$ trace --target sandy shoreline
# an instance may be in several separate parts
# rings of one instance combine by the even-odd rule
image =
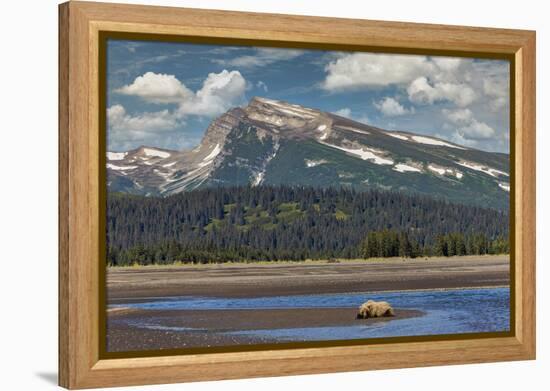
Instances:
[[[317,262],[261,264],[231,264],[169,267],[119,268],[109,268],[107,274],[107,294],[109,304],[121,303],[158,297],[175,296],[232,297],[250,297],[296,295],[327,293],[371,292],[509,286],[509,256],[468,257],[436,258],[407,260],[395,259],[376,262],[368,261],[347,261],[339,263]]]
[[[300,295],[356,293],[363,292],[367,293],[412,290],[442,290],[509,286],[509,256],[484,256],[403,260],[324,262],[201,265],[125,268],[109,268],[107,274],[107,289],[108,305],[120,305],[177,296],[196,296],[214,298],[247,298]],[[285,342],[271,337],[242,333],[247,330],[265,330],[355,326],[423,316],[423,312],[409,308],[396,308],[396,317],[362,320],[356,320],[356,308],[342,308],[179,310],[147,310],[114,307],[108,310],[107,343],[110,352],[259,344]]]
[[[158,311],[128,310],[110,311],[108,331],[108,351],[124,351],[188,347],[227,346],[235,345],[282,342],[275,339],[250,335],[231,335],[236,331],[320,327],[358,326],[422,316],[421,311],[396,308],[396,317],[389,317],[369,319],[356,319],[357,310],[353,308],[309,308],[305,309],[233,310],[166,310]]]

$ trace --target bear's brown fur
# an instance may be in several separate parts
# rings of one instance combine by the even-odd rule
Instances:
[[[368,300],[368,301],[362,304],[359,308],[357,316],[357,319],[363,319],[379,317],[384,317],[395,316],[395,313],[393,309],[390,304],[384,301],[376,302],[372,300]]]

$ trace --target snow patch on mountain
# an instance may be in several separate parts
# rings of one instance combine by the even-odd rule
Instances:
[[[401,163],[397,163],[393,168],[393,170],[399,172],[403,173],[408,172],[422,172],[422,170],[416,167]]]
[[[261,184],[264,178],[265,174],[265,170],[260,172],[259,172],[254,175],[254,178],[252,182],[252,186],[257,186]]]
[[[109,163],[106,164],[107,168],[117,171],[121,171],[132,170],[138,168],[138,166],[119,166]]]
[[[411,137],[412,140],[418,143],[429,145],[438,146],[442,146],[459,149],[463,150],[467,149],[462,147],[445,142],[444,141],[428,137],[422,136],[416,136],[416,135]]]
[[[290,116],[293,116],[301,118],[310,119],[315,118],[315,114],[317,113],[312,113],[309,111],[296,109],[296,108],[289,109],[284,107],[277,107],[277,110],[280,112]]]
[[[502,189],[508,192],[510,191],[510,184],[508,183],[498,183],[498,186]]]
[[[321,140],[325,140],[328,138],[330,131],[330,127],[328,130],[326,124],[322,124],[317,127],[317,131],[322,132],[321,136],[318,138]]]
[[[446,173],[446,169],[441,167],[440,167],[430,164],[429,166],[428,164],[428,169],[434,172],[435,172],[440,175],[444,175]]]
[[[110,160],[114,161],[118,160],[122,160],[127,156],[128,152],[107,152],[107,159]]]
[[[383,157],[381,153],[375,150],[371,149],[367,147],[355,148],[348,148],[332,144],[326,143],[321,143],[324,145],[344,151],[350,154],[363,160],[367,160],[379,165],[392,165],[395,163],[391,159]]]
[[[157,169],[152,170],[158,175],[165,179],[166,181],[170,181],[173,174],[173,172],[163,172]]]
[[[267,167],[271,160],[276,156],[278,151],[280,147],[278,140],[277,140],[274,145],[271,154],[269,154],[263,162],[259,170],[258,171],[253,173],[252,184],[252,186],[256,186],[260,185],[263,181],[264,180]]]
[[[290,116],[298,117],[307,119],[311,119],[319,115],[318,111],[306,108],[295,104],[291,105],[284,102],[279,101],[265,98],[256,97],[252,100],[268,105],[273,108],[277,111]]]
[[[408,137],[398,133],[390,132],[386,132],[386,135],[402,140],[407,141],[410,139]]]
[[[163,151],[155,149],[149,148],[144,148],[143,150],[146,156],[154,157],[167,158],[171,156],[170,153]]]
[[[171,178],[167,183],[162,186],[162,190],[168,194],[174,194],[186,190],[190,190],[198,188],[208,177],[209,172],[208,167],[200,167],[186,173],[182,177],[176,178]]]
[[[456,163],[459,165],[476,171],[477,171],[481,172],[496,178],[496,177],[503,176],[509,176],[509,174],[505,172],[474,162],[465,161],[461,161]]]
[[[319,165],[328,163],[329,162],[323,159],[319,160],[313,160],[305,159],[305,163],[308,168],[314,167]]]
[[[445,167],[433,164],[429,164],[428,167],[429,170],[443,176],[443,175],[447,175],[454,176],[458,179],[460,179],[463,177],[463,173],[455,169],[447,167]]]
[[[221,148],[219,144],[216,144],[216,145],[212,151],[198,163],[199,168],[200,167],[204,167],[209,165],[213,163],[217,155],[221,152]]]
[[[209,155],[206,156],[203,160],[203,161],[210,160],[214,159],[221,151],[221,148],[219,144],[216,144],[215,148],[211,151]]]
[[[277,126],[281,126],[284,124],[283,120],[280,116],[276,115],[265,115],[251,114],[250,116],[252,119],[268,123]]]

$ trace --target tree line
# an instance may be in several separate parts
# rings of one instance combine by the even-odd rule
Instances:
[[[165,264],[177,262],[192,262],[261,261],[399,256],[484,254],[508,251],[508,215],[505,211],[451,203],[431,197],[378,190],[360,192],[350,188],[326,188],[279,186],[259,186],[255,187],[230,187],[208,188],[166,197],[145,197],[114,193],[109,194],[107,200],[107,262],[112,265],[147,264]]]
[[[476,233],[466,234],[458,232],[437,235],[434,244],[422,245],[414,239],[412,239],[406,231],[400,231],[386,229],[382,231],[370,231],[362,243],[361,250],[362,257],[366,258],[385,257],[401,257],[414,258],[420,256],[452,256],[475,255],[498,254],[509,253],[509,242],[505,236],[499,236],[493,239],[488,238],[484,233]]]

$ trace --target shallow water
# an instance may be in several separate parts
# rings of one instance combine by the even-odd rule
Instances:
[[[357,326],[322,327],[258,330],[247,330],[231,332],[226,334],[270,338],[282,341],[309,341],[427,335],[508,331],[510,326],[510,295],[509,288],[487,288],[481,289],[411,291],[397,292],[357,293],[283,296],[274,297],[236,298],[174,297],[157,299],[148,302],[121,304],[117,306],[130,307],[151,310],[173,310],[270,309],[342,307],[357,307],[368,299],[389,301],[394,308],[421,310],[426,314],[417,318],[400,319]],[[142,324],[132,324],[139,327],[152,328],[164,327],[162,325]]]

